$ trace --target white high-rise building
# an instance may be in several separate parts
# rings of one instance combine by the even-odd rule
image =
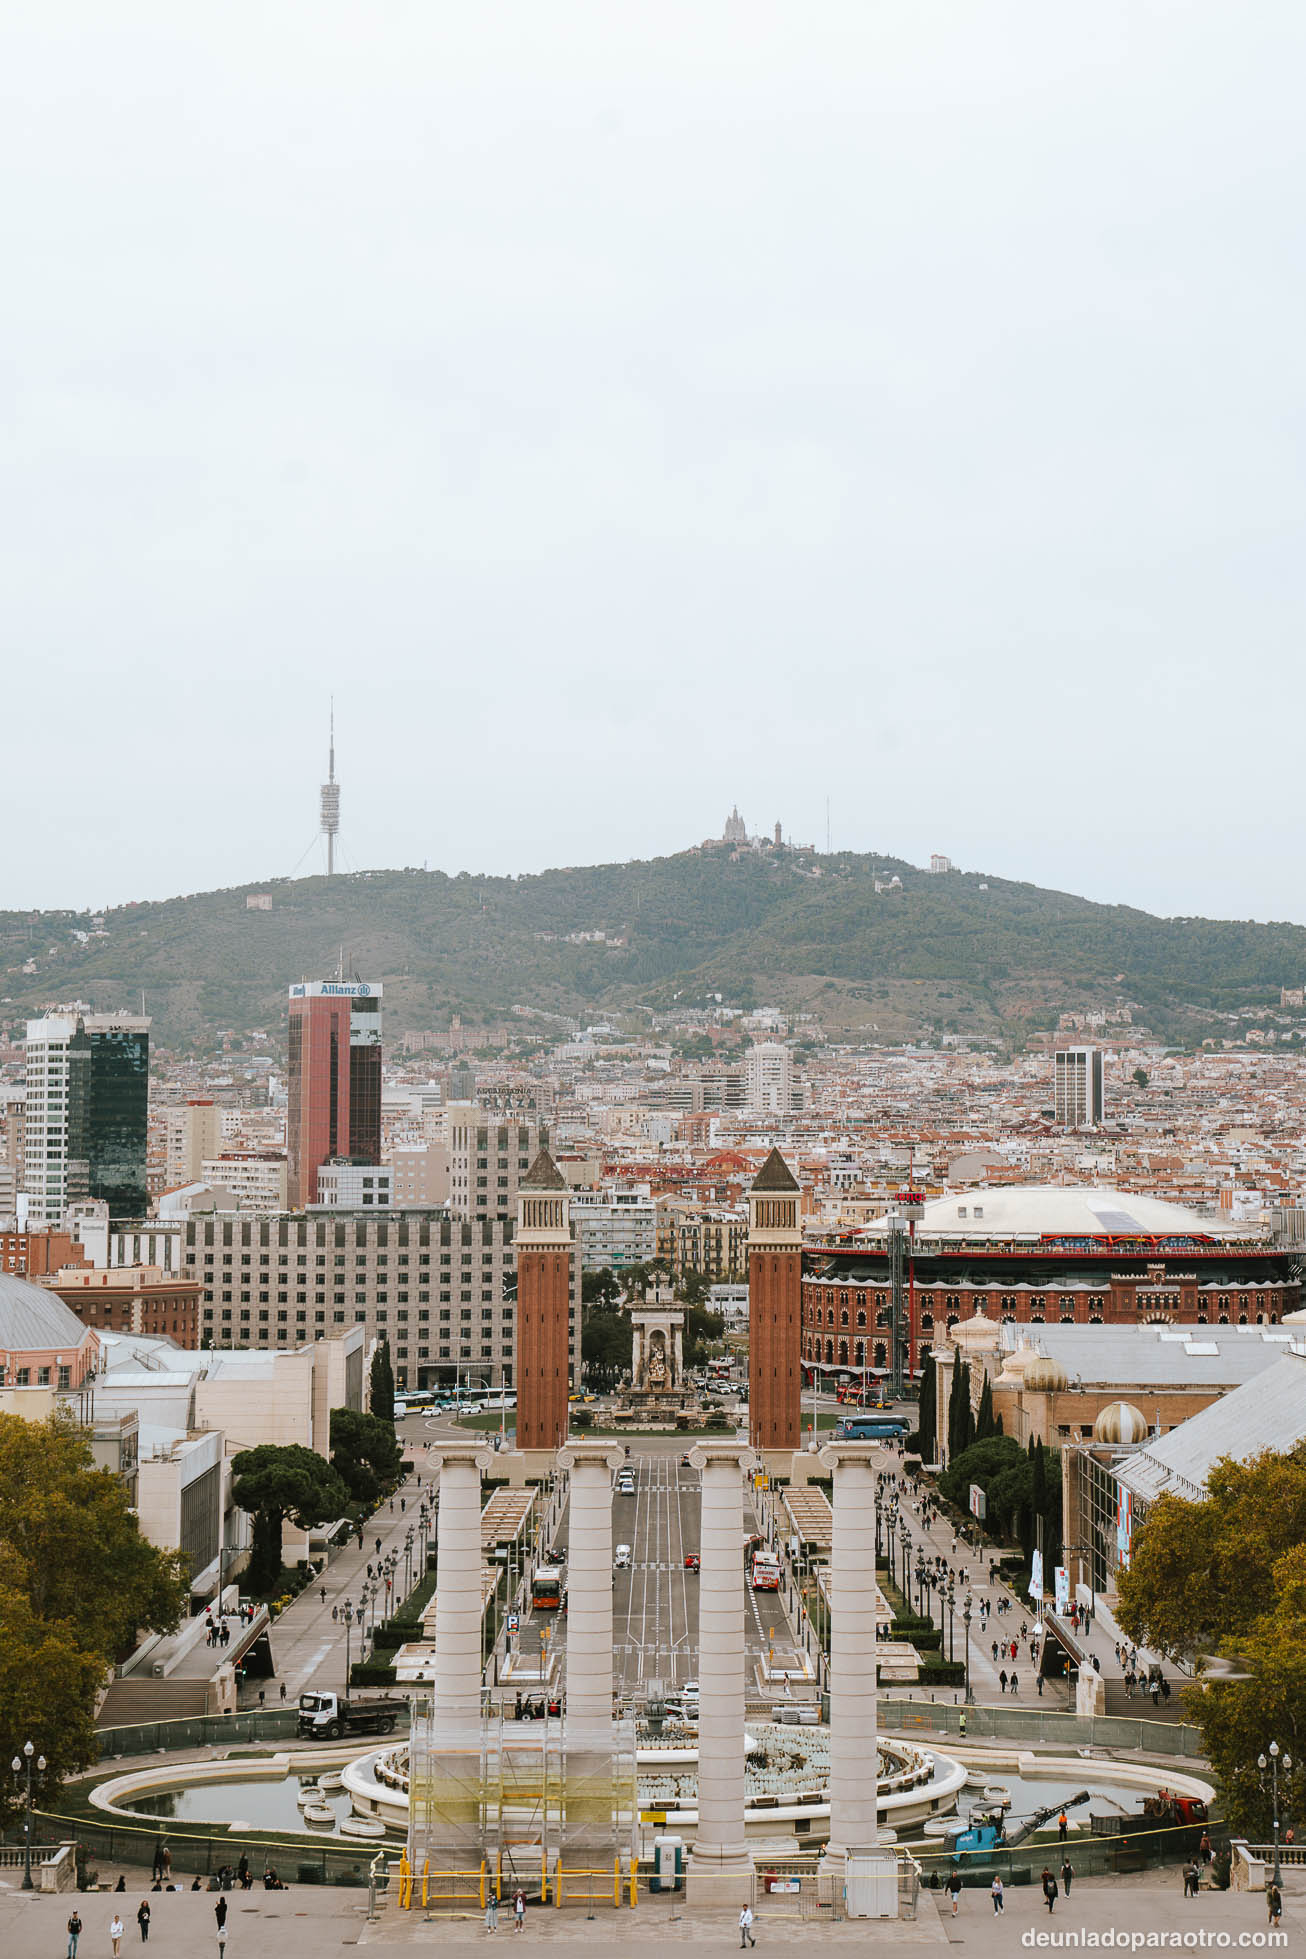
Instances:
[[[1097,1127],[1104,1120],[1104,1052],[1098,1047],[1076,1047],[1056,1051],[1054,1055],[1054,1116],[1058,1126],[1075,1129]]]
[[[36,1230],[61,1223],[69,1202],[87,1197],[89,1166],[84,1155],[70,1161],[69,1109],[78,1104],[77,1134],[85,1138],[86,1058],[88,1048],[79,1013],[49,1014],[28,1023],[25,1049],[26,1079],[23,1186],[28,1198],[28,1224]]]
[[[27,1222],[35,1230],[61,1223],[68,1204],[87,1198],[104,1200],[115,1218],[143,1218],[147,1204],[146,1165],[148,1114],[148,1017],[91,1013],[83,1007],[52,1012],[27,1023],[23,1190],[28,1197]]]
[[[748,1111],[785,1115],[790,1113],[794,1105],[794,1088],[792,1056],[787,1046],[780,1042],[758,1042],[749,1049],[744,1059],[744,1106]]]

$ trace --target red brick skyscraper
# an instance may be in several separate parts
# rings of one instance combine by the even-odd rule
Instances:
[[[565,1442],[568,1424],[571,1350],[569,1318],[573,1248],[569,1189],[545,1148],[541,1150],[519,1186],[516,1236],[517,1268],[516,1349],[517,1441],[518,1449],[557,1449]]]
[[[749,1279],[749,1441],[758,1450],[798,1450],[801,1437],[801,1234],[798,1221],[799,1186],[779,1152],[773,1148],[749,1191],[748,1275]]]

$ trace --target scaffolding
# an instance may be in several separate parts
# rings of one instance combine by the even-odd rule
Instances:
[[[408,1860],[411,1869],[459,1875],[463,1882],[441,1890],[469,1889],[485,1869],[489,1886],[501,1897],[520,1890],[547,1901],[561,1867],[572,1872],[629,1868],[636,1854],[638,1816],[634,1726],[629,1720],[614,1723],[603,1738],[568,1741],[565,1720],[555,1716],[532,1722],[509,1718],[486,1696],[478,1726],[462,1733],[437,1730],[431,1698],[415,1706],[409,1749],[410,1813]]]

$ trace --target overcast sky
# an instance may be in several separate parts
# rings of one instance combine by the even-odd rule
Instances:
[[[97,903],[205,889],[321,866],[313,835],[334,690],[344,863],[506,871],[663,853],[718,832],[729,809],[804,841],[841,846],[956,863],[1169,912],[1306,919],[1302,850],[1304,133],[1301,1],[1111,0],[1087,10],[1034,0],[457,4],[41,4],[8,11],[0,70],[0,402],[0,602],[6,718],[0,753],[0,907]]]

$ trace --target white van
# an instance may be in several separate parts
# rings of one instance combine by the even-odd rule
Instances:
[[[614,1557],[614,1569],[628,1569],[631,1564],[631,1546],[623,1543],[616,1546]]]

